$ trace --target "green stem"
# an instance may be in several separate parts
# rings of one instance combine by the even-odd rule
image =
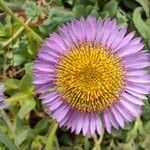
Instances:
[[[2,45],[2,47],[3,49],[7,47],[9,45],[16,39],[17,39],[17,38],[23,31],[25,29],[23,25],[9,40],[5,43]],[[30,18],[24,23],[27,24],[32,20]]]
[[[13,136],[15,135],[13,126],[9,119],[4,110],[1,110],[0,115],[1,113],[1,116],[9,128]]]
[[[103,128],[102,131],[101,135],[99,139],[100,140],[98,140],[96,135],[93,136],[94,142],[95,142],[95,146],[96,150],[101,150],[101,143],[103,139],[105,128]]]
[[[20,23],[33,37],[34,38],[40,42],[43,43],[43,39],[35,32],[26,24],[21,20],[16,16],[18,15],[15,15],[13,11],[7,6],[3,0],[0,0],[0,7],[8,14],[16,21]]]
[[[29,97],[30,96],[32,95],[30,94],[22,94],[20,95],[15,96],[5,99],[5,101],[4,102],[9,105],[12,103],[20,101],[25,99]]]
[[[96,150],[101,150],[99,142],[97,137],[96,134],[93,136],[94,143],[95,141],[95,146]]]
[[[50,131],[46,145],[46,150],[52,150],[53,148],[53,143],[55,136],[56,131],[58,127],[58,125],[54,122],[52,125],[51,129],[50,130]]]
[[[26,70],[24,69],[26,68],[23,68],[19,70],[14,73],[13,72],[13,76],[15,76],[20,73]]]
[[[105,128],[103,128],[102,131],[101,135],[99,139],[99,144],[103,143],[102,142],[105,130]]]

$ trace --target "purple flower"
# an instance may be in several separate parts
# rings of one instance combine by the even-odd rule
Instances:
[[[150,92],[150,76],[146,69],[150,64],[150,55],[146,50],[142,50],[144,46],[139,37],[134,37],[135,32],[127,33],[127,27],[121,28],[116,24],[116,20],[110,20],[109,18],[104,22],[100,17],[97,21],[95,17],[89,17],[86,19],[82,18],[79,20],[73,20],[69,23],[60,27],[58,33],[53,33],[47,38],[42,46],[34,63],[34,79],[33,83],[36,85],[37,93],[41,94],[42,103],[45,109],[60,126],[64,126],[77,134],[81,132],[85,135],[90,136],[94,135],[96,133],[101,134],[103,126],[104,126],[109,134],[111,132],[112,127],[118,128],[124,128],[124,124],[131,122],[141,113],[141,107],[147,99],[145,95]]]
[[[0,109],[8,108],[7,107],[7,106],[4,102],[5,97],[6,98],[3,92],[4,85],[2,84],[0,84]]]

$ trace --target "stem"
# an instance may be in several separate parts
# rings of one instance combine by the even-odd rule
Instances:
[[[101,135],[99,139],[99,143],[100,145],[103,139],[105,128],[103,128],[102,131]]]
[[[17,39],[18,36],[22,33],[25,28],[26,27],[22,26],[9,40],[1,46],[3,47],[1,48],[5,48],[9,45],[16,39]],[[30,18],[25,22],[26,26],[31,20]]]
[[[22,94],[24,95],[19,95],[15,96],[5,99],[5,101],[3,101],[9,105],[12,103],[17,102],[23,100],[28,97],[32,95],[30,94]]]
[[[101,135],[99,139],[100,140],[98,140],[96,135],[93,136],[94,142],[95,142],[95,146],[96,150],[101,150],[101,146],[100,146],[103,139],[105,128],[103,128],[102,131]]]
[[[20,73],[26,70],[24,69],[26,68],[23,68],[17,71],[18,72],[13,73],[13,76],[15,76]]]
[[[93,137],[95,144],[95,146],[96,150],[101,150],[99,142],[97,138],[96,133]]]
[[[53,144],[55,136],[56,131],[58,127],[58,126],[54,121],[51,127],[49,135],[47,141],[46,146],[46,150],[52,150],[53,148],[52,149],[53,145]]]
[[[0,7],[8,14],[16,21],[20,23],[32,36],[34,38],[40,42],[43,43],[43,39],[35,32],[26,24],[21,20],[16,16],[18,15],[15,15],[13,11],[7,6],[3,0],[0,0]]]
[[[10,130],[13,136],[15,135],[13,126],[9,119],[4,110],[1,110],[0,115],[1,113],[1,116],[6,123]]]

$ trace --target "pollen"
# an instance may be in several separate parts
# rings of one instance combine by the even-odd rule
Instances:
[[[61,56],[57,65],[56,70],[55,87],[62,97],[62,100],[70,107],[81,112],[101,112],[105,109],[111,107],[114,103],[118,101],[125,86],[125,82],[126,72],[124,66],[121,62],[117,54],[113,54],[111,49],[100,43],[94,42],[84,42],[77,45],[73,46],[67,51],[65,55]]]

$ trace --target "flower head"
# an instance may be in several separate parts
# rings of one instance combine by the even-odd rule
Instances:
[[[135,32],[127,33],[127,27],[122,28],[118,27],[115,20],[110,20],[109,18],[104,22],[99,18],[97,21],[95,17],[89,17],[86,19],[82,18],[79,20],[74,20],[59,28],[59,33],[53,33],[46,39],[39,52],[34,64],[34,83],[36,86],[38,93],[41,93],[42,102],[46,111],[57,121],[60,126],[65,126],[73,132],[74,130],[77,135],[81,132],[85,135],[91,136],[96,133],[101,134],[102,130],[102,127],[105,127],[108,133],[111,133],[112,126],[118,129],[119,127],[123,128],[125,123],[133,121],[136,117],[140,115],[141,110],[141,106],[147,98],[144,94],[148,94],[150,90],[150,77],[146,69],[150,64],[149,60],[150,56],[146,50],[142,50],[144,46],[139,37],[135,38]]]
[[[3,109],[7,107],[7,106],[4,102],[5,97],[6,98],[3,92],[4,85],[2,84],[0,84],[0,108]]]

